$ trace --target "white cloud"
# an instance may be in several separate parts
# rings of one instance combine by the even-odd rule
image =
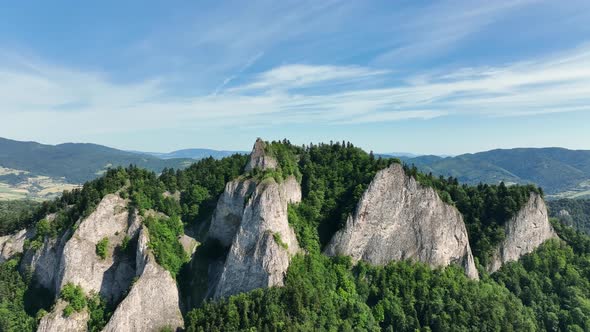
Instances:
[[[230,128],[237,126],[269,127],[284,124],[311,124],[344,125],[396,121],[407,119],[428,119],[451,115],[500,116],[521,116],[559,112],[590,112],[590,46],[585,46],[552,57],[494,67],[468,68],[407,78],[404,83],[385,83],[379,89],[368,84],[375,78],[388,78],[394,74],[385,71],[357,66],[309,65],[296,64],[281,66],[256,75],[251,80],[215,95],[198,95],[187,97],[177,97],[167,94],[167,80],[157,79],[131,84],[114,82],[102,73],[78,71],[24,59],[0,62],[0,130],[2,136],[21,137],[28,132],[52,132],[56,135],[68,133],[69,137],[160,129]],[[336,89],[314,89],[325,85],[338,85]]]

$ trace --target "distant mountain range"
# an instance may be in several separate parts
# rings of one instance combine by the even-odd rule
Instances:
[[[149,152],[135,152],[140,153],[147,154],[163,159],[185,158],[192,159],[201,159],[211,157],[218,159],[225,157],[230,156],[237,153],[242,154],[246,154],[250,152],[244,151],[228,151],[196,148],[191,149],[184,149],[171,152],[167,153]]]
[[[459,181],[472,184],[483,183],[497,183],[501,181],[508,183],[533,183],[541,186],[550,198],[565,197],[573,198],[590,196],[590,150],[570,150],[562,148],[516,148],[514,149],[500,149],[470,154],[465,154],[453,157],[421,156],[412,158],[406,157],[398,157],[406,163],[416,165],[420,170],[438,175],[458,177]]]
[[[184,168],[198,159],[209,157],[220,158],[236,153],[248,153],[244,151],[223,151],[208,149],[185,149],[167,153],[124,151],[94,144],[72,143],[49,145],[32,142],[24,142],[0,138],[0,199],[30,198],[43,199],[53,197],[65,189],[69,189],[86,181],[97,177],[110,167],[134,165],[158,172],[166,167]],[[409,153],[396,152],[376,155],[383,157],[395,156],[408,164],[413,164],[426,173],[431,172],[436,175],[457,177],[459,181],[471,184],[504,182],[509,183],[533,183],[542,187],[550,198],[569,198],[590,197],[590,150],[571,150],[560,148],[518,148],[516,149],[501,149],[449,157],[429,155],[419,156]]]
[[[18,199],[22,198],[45,199],[59,195],[61,191],[71,189],[75,186],[97,177],[110,167],[125,166],[132,164],[157,172],[166,167],[181,168],[188,166],[194,160],[186,158],[164,159],[147,154],[128,152],[94,144],[70,143],[55,145],[49,145],[32,142],[24,142],[0,138],[0,199]]]
[[[96,177],[109,167],[124,166],[131,164],[154,171],[158,171],[166,167],[184,167],[191,163],[191,159],[169,159],[165,160],[151,155],[123,151],[100,145],[83,143],[68,143],[56,145],[47,145],[34,142],[22,142],[8,139],[0,138],[0,166],[10,169],[25,171],[31,174],[62,178],[69,183],[82,183]]]

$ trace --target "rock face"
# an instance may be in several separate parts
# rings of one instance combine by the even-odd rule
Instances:
[[[295,203],[301,200],[301,188],[294,177],[290,177],[280,184],[269,178],[258,185],[250,197],[241,197],[242,201],[247,201],[241,214],[239,225],[234,235],[230,250],[228,255],[215,292],[214,298],[224,297],[258,288],[269,287],[277,285],[283,285],[283,277],[289,265],[290,258],[300,250],[294,232],[288,224],[287,209],[288,203]]]
[[[275,158],[271,156],[266,155],[265,150],[265,145],[266,145],[262,139],[258,138],[255,143],[252,151],[250,156],[250,160],[245,169],[246,172],[252,171],[254,168],[258,168],[262,170],[271,169],[276,168],[278,164]]]
[[[52,290],[55,290],[58,267],[62,257],[63,249],[67,240],[71,233],[68,231],[59,238],[45,238],[41,247],[38,250],[30,249],[26,251],[22,259],[20,268],[22,272],[30,271],[37,283],[45,288]]]
[[[149,236],[147,230],[144,226],[139,234],[136,257],[137,280],[133,285],[129,293],[116,309],[103,331],[159,331],[164,328],[175,330],[184,326],[179,304],[179,296],[176,284],[170,273],[156,263],[154,258],[148,248]]]
[[[59,299],[52,312],[47,314],[40,320],[37,332],[50,332],[63,331],[82,332],[87,331],[87,323],[89,319],[89,312],[85,309],[80,312],[74,312],[67,318],[63,316],[63,310],[67,305],[67,303]]]
[[[249,198],[256,189],[256,182],[252,180],[234,180],[226,184],[224,193],[220,196],[212,221],[209,231],[208,236],[219,240],[223,246],[227,247],[231,245],[234,237],[238,230],[242,219],[244,208]]]
[[[135,274],[134,263],[123,257],[115,257],[115,247],[121,243],[127,231],[129,218],[126,201],[117,195],[111,194],[104,197],[93,213],[85,219],[81,221],[70,239],[65,245],[59,266],[55,291],[57,294],[66,283],[72,283],[80,286],[87,292],[95,291],[109,301],[116,302],[126,290]],[[104,238],[108,239],[107,257],[103,259],[96,254],[96,244]]]
[[[23,248],[25,240],[31,237],[30,233],[25,228],[17,233],[0,237],[0,263],[1,263],[9,259],[16,254],[23,252]]]
[[[505,239],[494,253],[491,262],[487,268],[489,272],[495,272],[506,262],[518,260],[521,256],[531,252],[548,239],[557,238],[557,235],[550,223],[548,219],[547,207],[542,197],[535,193],[531,193],[528,201],[520,210],[517,215],[510,219],[505,226]]]
[[[294,176],[290,176],[279,184],[272,178],[261,181],[254,179],[238,179],[228,183],[218,202],[208,234],[209,238],[218,240],[224,246],[230,249],[225,261],[212,262],[208,268],[209,282],[205,297],[221,298],[258,288],[281,285],[291,257],[300,250],[295,234],[288,224],[287,208],[289,203],[297,203],[301,201],[301,187]],[[259,138],[255,144],[245,171],[273,169],[279,166],[273,157],[266,155],[265,143]]]
[[[393,261],[409,259],[426,263],[432,266],[446,266],[450,264],[457,264],[464,267],[467,276],[476,280],[478,276],[469,244],[467,231],[461,214],[456,208],[443,202],[433,188],[425,187],[416,182],[413,178],[406,175],[401,165],[393,164],[388,168],[378,172],[359,202],[355,214],[348,219],[345,227],[336,233],[324,251],[329,255],[349,255],[355,260],[363,260],[375,265],[383,265]]]

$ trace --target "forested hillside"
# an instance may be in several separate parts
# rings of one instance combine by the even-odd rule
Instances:
[[[293,228],[302,251],[292,258],[283,286],[260,289],[216,301],[208,300],[199,304],[184,303],[185,327],[188,331],[378,330],[395,331],[544,331],[586,331],[590,329],[590,267],[590,238],[556,222],[554,226],[563,240],[551,240],[518,262],[509,263],[490,276],[484,268],[494,247],[503,240],[505,224],[526,202],[531,192],[543,193],[535,186],[463,185],[454,177],[443,178],[419,172],[417,168],[406,165],[405,172],[424,186],[433,187],[444,201],[456,207],[463,214],[481,280],[470,280],[458,266],[435,268],[412,261],[393,262],[385,266],[372,266],[364,262],[353,263],[349,257],[326,257],[321,251],[335,232],[342,228],[376,173],[399,160],[378,158],[348,143],[296,146],[285,141],[268,143],[266,153],[277,160],[278,166],[271,170],[243,172],[249,157],[236,155],[218,160],[211,158],[201,160],[183,170],[164,169],[160,175],[137,167],[111,169],[101,177],[57,199],[42,204],[10,224],[36,229],[35,237],[26,242],[26,248],[39,248],[46,239],[55,239],[75,228],[78,220],[91,214],[105,195],[114,193],[130,201],[128,206],[146,217],[145,222],[150,234],[150,247],[157,262],[176,278],[182,297],[199,283],[189,283],[194,277],[206,279],[206,270],[190,269],[190,258],[177,240],[185,232],[194,234],[199,241],[205,240],[207,226],[227,182],[237,178],[280,182],[292,175],[302,182],[302,201],[288,207],[288,222]],[[18,271],[19,256],[0,265],[0,331],[32,331],[53,302],[50,291],[40,289],[30,275]],[[115,305],[95,297],[81,298],[74,290],[62,296],[72,304],[80,301],[80,310],[88,310],[91,317],[86,327],[92,331],[100,331],[113,313]],[[227,254],[227,248],[210,241],[202,243],[194,257],[216,259]],[[118,250],[123,253],[129,245],[125,241]],[[54,214],[53,222],[46,219],[47,214]],[[97,245],[97,256],[104,251]]]
[[[12,233],[25,227],[29,223],[34,216],[34,211],[36,210],[40,203],[32,201],[20,200],[15,201],[0,201],[0,236]]]
[[[26,171],[32,174],[18,178],[13,175],[0,175],[0,181],[13,184],[22,181],[24,177],[29,177],[33,175],[42,175],[57,178],[62,178],[69,183],[81,183],[94,179],[110,167],[127,166],[131,164],[153,171],[159,172],[166,167],[173,167],[177,168],[192,162],[186,159],[175,159],[165,160],[145,154],[144,155],[123,151],[94,144],[70,143],[55,145],[47,145],[34,142],[22,142],[0,138],[0,166],[10,169]]]
[[[590,199],[561,199],[559,200],[551,201],[548,203],[550,211],[550,215],[555,218],[558,218],[561,222],[585,233],[590,235]]]
[[[476,185],[481,182],[483,183],[496,184],[502,181],[508,183],[535,184],[543,188],[548,194],[566,197],[576,197],[590,194],[590,151],[584,150],[571,150],[560,148],[518,148],[516,149],[500,149],[470,154],[465,154],[454,157],[421,156],[414,158],[402,158],[409,164],[414,164],[422,171],[426,173],[431,172],[437,175],[450,176],[458,178],[460,182]]]

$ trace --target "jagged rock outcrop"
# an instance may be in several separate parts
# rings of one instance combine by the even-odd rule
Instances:
[[[235,180],[227,183],[224,192],[219,198],[216,209],[214,213],[209,231],[208,236],[219,240],[223,246],[227,247],[231,245],[234,237],[237,232],[241,222],[245,205],[256,188],[256,181],[252,180]]]
[[[65,284],[72,283],[80,286],[87,292],[93,291],[98,293],[110,302],[116,302],[128,288],[135,273],[134,264],[124,255],[116,255],[115,248],[120,245],[127,231],[129,218],[126,201],[116,194],[109,194],[104,197],[91,215],[79,222],[77,228],[70,239],[65,245],[58,269],[58,279],[56,283],[55,293],[57,294]],[[107,258],[103,259],[96,254],[96,245],[104,238],[108,239]]]
[[[107,332],[126,331],[159,331],[164,328],[175,330],[184,326],[182,315],[180,311],[178,290],[175,281],[167,270],[156,263],[152,253],[148,250],[149,235],[146,228],[142,227],[139,234],[136,257],[137,280],[133,285],[129,293],[116,309],[103,331]]]
[[[477,279],[478,275],[469,244],[467,231],[461,214],[456,208],[443,202],[433,188],[422,186],[411,177],[406,175],[401,165],[394,163],[388,168],[378,172],[359,202],[355,214],[349,217],[345,227],[336,233],[324,251],[329,255],[349,255],[355,260],[363,260],[375,265],[383,265],[393,261],[409,259],[426,263],[432,266],[446,266],[450,264],[457,264],[463,267],[470,278]]]
[[[518,260],[522,256],[531,252],[544,242],[549,239],[558,237],[549,221],[548,216],[547,208],[543,199],[538,193],[531,193],[528,202],[520,209],[518,213],[505,224],[505,238],[493,255],[490,263],[487,268],[489,272],[495,272],[506,262]]]
[[[31,238],[33,232],[24,229],[12,234],[0,237],[0,264],[15,255],[23,252],[25,240]]]
[[[262,139],[258,138],[255,143],[253,149],[251,153],[249,162],[246,166],[245,171],[247,172],[251,171],[256,168],[263,170],[270,169],[274,169],[278,166],[277,160],[273,157],[266,154],[265,148],[266,144]]]
[[[60,300],[59,299],[51,312],[47,314],[40,320],[37,332],[55,332],[59,331],[78,332],[83,332],[87,331],[87,323],[89,319],[89,312],[85,309],[79,312],[75,312],[65,318],[63,314],[63,309],[67,306],[67,302]]]
[[[57,278],[58,267],[62,257],[63,249],[70,235],[70,231],[69,230],[60,237],[56,238],[45,238],[41,247],[37,249],[31,248],[26,251],[21,261],[20,268],[21,272],[26,273],[31,272],[36,282],[43,287],[54,291]]]
[[[224,297],[258,288],[269,287],[283,284],[284,275],[289,265],[290,258],[299,251],[299,246],[294,232],[288,223],[287,210],[288,203],[295,203],[301,200],[301,189],[295,178],[291,176],[280,184],[273,179],[268,179],[258,184],[251,197],[241,197],[242,201],[247,200],[241,215],[239,226],[233,238],[232,244],[213,297],[218,298]]]
[[[288,224],[287,207],[289,203],[301,202],[301,187],[293,175],[278,183],[272,178],[261,181],[257,179],[237,179],[228,183],[217,204],[208,234],[208,238],[218,240],[224,246],[230,248],[225,260],[211,261],[207,269],[209,278],[205,297],[220,298],[258,288],[283,285],[283,279],[291,257],[300,250],[295,234]],[[273,157],[266,154],[265,144],[261,139],[257,139],[245,169],[246,172],[256,169],[266,170],[278,167],[277,161]]]

